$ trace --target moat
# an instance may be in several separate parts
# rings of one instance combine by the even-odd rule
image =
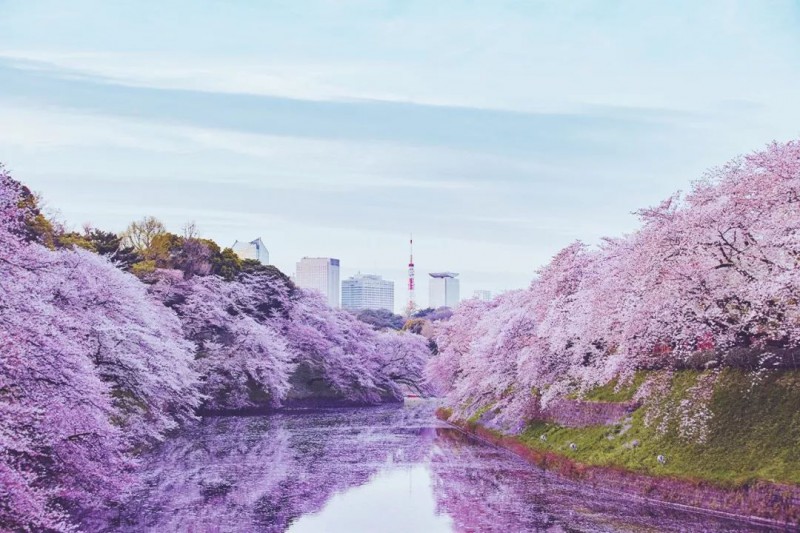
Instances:
[[[356,409],[297,410],[266,416],[234,417],[209,417],[166,442],[154,453],[143,460],[147,484],[139,489],[130,504],[116,515],[113,531],[269,532],[504,532],[541,531],[553,532],[768,531],[753,525],[592,490],[536,468],[507,451],[484,444],[436,419],[433,402],[417,401],[398,406]]]

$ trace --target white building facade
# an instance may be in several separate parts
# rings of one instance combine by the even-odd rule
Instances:
[[[231,248],[237,255],[240,259],[247,259],[256,260],[265,265],[269,265],[269,252],[260,237],[250,242],[235,241]]]
[[[295,283],[300,287],[319,291],[326,297],[329,307],[339,308],[340,288],[340,263],[338,259],[330,258],[315,258],[303,257],[296,265]]]
[[[394,312],[394,281],[384,280],[380,275],[358,274],[343,281],[341,294],[342,308],[349,310],[358,311],[367,309],[378,310],[382,309]]]
[[[446,307],[453,308],[460,302],[460,291],[459,280],[457,279],[458,273],[446,272],[430,273],[429,288],[429,307],[433,308]]]
[[[484,301],[491,301],[492,297],[492,295],[491,291],[487,290],[475,290],[473,293],[473,298],[476,299]]]

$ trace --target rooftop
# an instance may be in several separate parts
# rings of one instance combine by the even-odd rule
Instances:
[[[430,276],[434,278],[454,278],[458,276],[459,275],[458,273],[450,272],[437,272],[435,273],[429,273]]]

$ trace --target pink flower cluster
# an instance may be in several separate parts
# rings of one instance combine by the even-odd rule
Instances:
[[[402,400],[404,387],[418,387],[429,352],[425,339],[410,333],[378,333],[343,311],[331,309],[318,296],[295,289],[279,272],[267,270],[244,274],[230,282],[198,272],[188,280],[180,271],[157,271],[150,285],[115,267],[106,257],[71,247],[51,249],[26,238],[26,224],[34,213],[26,211],[26,190],[0,167],[0,529],[72,531],[77,525],[126,497],[128,488],[140,478],[135,455],[164,437],[167,432],[195,418],[196,409],[235,410],[280,406],[284,401],[325,399],[361,403]]]
[[[438,326],[436,337],[440,352],[425,370],[430,381],[440,389],[452,405],[468,415],[489,404],[503,407],[506,418],[519,423],[539,400],[545,405],[552,399],[619,379],[623,383],[638,369],[649,369],[735,365],[744,353],[751,360],[766,352],[791,352],[800,342],[800,141],[772,144],[762,151],[736,159],[707,173],[686,195],[676,194],[654,208],[640,210],[642,227],[633,234],[604,240],[596,249],[577,242],[562,250],[539,272],[528,289],[505,294],[487,303],[472,301],[460,305],[451,320]],[[760,358],[780,365],[776,358]]]

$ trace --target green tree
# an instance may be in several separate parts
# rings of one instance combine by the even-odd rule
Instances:
[[[162,222],[156,218],[151,216],[147,216],[140,220],[131,223],[121,235],[125,246],[129,246],[135,249],[142,256],[148,258],[148,252],[153,245],[154,238],[167,233],[166,229]]]
[[[56,248],[58,231],[57,226],[42,213],[40,208],[41,200],[37,195],[30,191],[26,186],[22,186],[21,194],[18,206],[24,217],[25,238],[30,241],[38,242],[52,249]]]
[[[233,281],[242,270],[242,261],[231,248],[226,248],[220,252],[218,247],[215,243],[216,249],[216,254],[212,249],[212,255],[210,259],[211,265],[211,272],[221,277],[227,281]]]
[[[142,259],[132,246],[124,246],[122,237],[112,232],[109,232],[86,226],[83,237],[84,241],[91,245],[93,250],[97,253],[107,257],[116,265],[123,270],[130,271],[133,265]]]

